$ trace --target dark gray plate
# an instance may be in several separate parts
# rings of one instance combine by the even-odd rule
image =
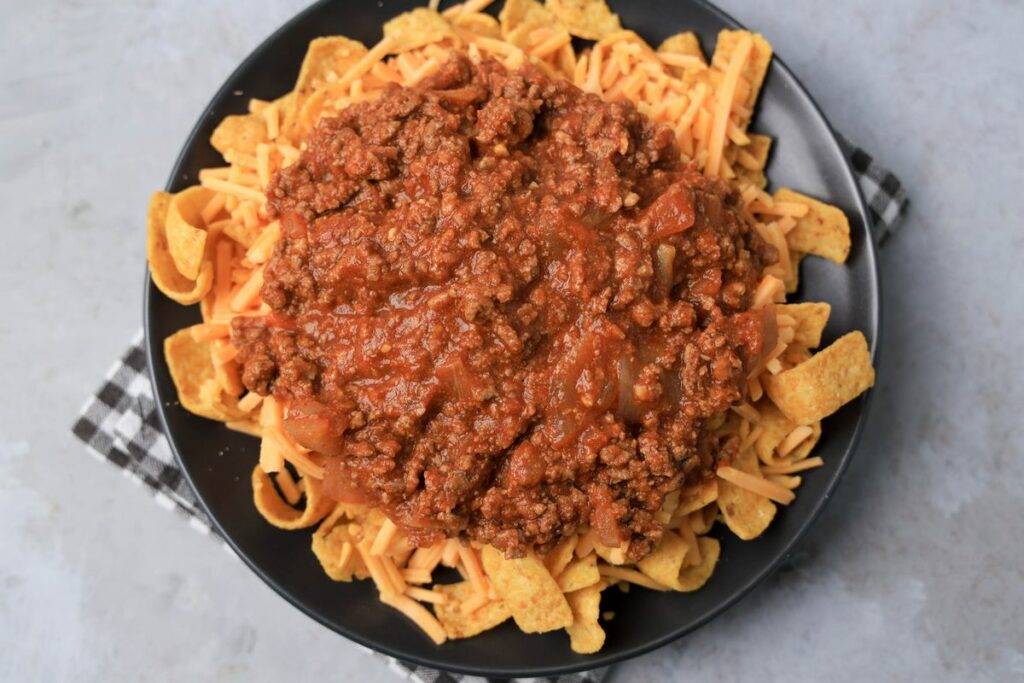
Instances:
[[[851,403],[826,421],[818,451],[827,465],[806,475],[795,504],[784,508],[762,538],[744,543],[719,527],[715,533],[722,541],[722,558],[711,580],[702,590],[690,594],[608,591],[601,608],[614,610],[617,617],[606,625],[607,641],[600,654],[585,657],[571,652],[566,634],[524,635],[510,622],[481,636],[436,646],[397,612],[379,603],[372,583],[340,584],[327,579],[310,550],[310,532],[282,532],[266,524],[251,504],[249,476],[258,454],[257,441],[190,414],[178,405],[162,351],[162,340],[180,328],[201,321],[197,307],[184,308],[165,298],[147,279],[145,293],[147,347],[158,409],[173,449],[189,479],[219,530],[251,568],[288,601],[326,626],[359,643],[391,655],[430,666],[488,676],[543,676],[609,664],[651,650],[696,629],[739,600],[776,568],[820,512],[850,460],[866,414],[867,396]],[[777,138],[769,169],[771,182],[800,190],[841,207],[850,218],[853,246],[849,262],[843,267],[813,258],[804,261],[800,299],[831,302],[833,311],[826,334],[826,343],[852,329],[861,329],[877,349],[879,326],[879,283],[865,206],[852,173],[828,123],[794,75],[776,58],[771,66],[753,128]],[[223,116],[244,111],[249,97],[274,98],[291,88],[309,40],[318,36],[341,33],[372,45],[379,37],[383,21],[423,1],[345,2],[323,0],[299,14],[264,42],[233,73],[207,107],[184,146],[166,188],[175,192],[195,182],[199,168],[223,164],[207,140]],[[739,25],[712,5],[690,0],[612,0],[624,23],[655,44],[674,32],[695,30],[708,54],[713,50],[718,30]]]

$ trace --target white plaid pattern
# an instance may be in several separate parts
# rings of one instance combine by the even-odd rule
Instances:
[[[841,145],[849,160],[867,204],[873,236],[876,244],[880,246],[889,238],[902,222],[909,200],[906,191],[898,177],[862,149],[840,137]]]
[[[109,371],[102,385],[86,403],[72,429],[96,458],[109,461],[131,479],[152,491],[158,504],[180,515],[198,532],[215,537],[233,555],[229,547],[217,533],[173,457],[167,439],[161,432],[142,346],[144,333],[140,330],[133,339],[128,349]],[[898,178],[861,149],[842,139],[843,147],[850,161],[869,207],[874,239],[879,246],[889,237],[902,221],[908,202],[907,195]],[[417,683],[487,683],[488,679],[434,670],[382,656],[392,669]],[[552,683],[597,683],[604,679],[607,669],[597,669],[588,672],[543,679],[518,679],[519,683],[534,681]]]

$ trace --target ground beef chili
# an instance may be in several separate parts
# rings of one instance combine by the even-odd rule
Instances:
[[[247,389],[279,398],[289,408],[285,426],[297,441],[314,450],[326,467],[325,489],[339,500],[377,504],[420,545],[458,534],[493,545],[513,557],[533,546],[543,553],[562,537],[589,523],[607,546],[629,541],[629,557],[637,559],[655,546],[662,532],[654,516],[668,491],[709,473],[731,446],[706,428],[710,420],[744,397],[747,373],[774,340],[774,317],[748,309],[763,268],[777,257],[741,213],[736,192],[680,162],[672,133],[624,103],[609,103],[530,67],[510,73],[497,63],[454,56],[433,76],[409,90],[396,87],[374,102],[356,105],[318,124],[298,162],[277,174],[268,191],[271,213],[280,219],[284,234],[266,268],[262,296],[273,312],[263,318],[235,318],[233,332]]]

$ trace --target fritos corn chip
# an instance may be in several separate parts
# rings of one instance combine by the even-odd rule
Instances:
[[[687,542],[677,534],[671,531],[665,531],[659,544],[655,550],[637,562],[637,568],[646,575],[663,585],[677,590],[678,580],[680,573],[684,566],[684,560],[689,549]]]
[[[334,581],[348,582],[355,578],[367,578],[368,572],[355,549],[355,544],[359,539],[354,538],[349,529],[349,522],[356,521],[357,517],[351,515],[350,508],[339,504],[319,525],[312,538],[312,549],[326,574]]]
[[[678,516],[688,514],[693,511],[700,509],[717,500],[719,495],[718,484],[718,480],[714,478],[710,478],[694,486],[689,487],[680,491],[679,502],[674,512],[674,516]]]
[[[777,306],[777,312],[790,316],[797,321],[796,333],[792,343],[800,344],[809,348],[817,348],[821,342],[821,337],[831,313],[831,306],[824,302],[807,302],[805,303],[785,304]]]
[[[179,273],[190,281],[198,278],[203,261],[207,239],[206,227],[200,213],[214,195],[212,191],[200,186],[193,186],[172,196],[168,209],[165,227],[169,252]]]
[[[605,0],[547,0],[546,5],[565,25],[573,35],[592,40],[599,40],[622,29],[618,15],[611,11]]]
[[[768,526],[774,518],[777,509],[775,503],[765,497],[731,482],[720,479],[718,483],[718,505],[725,523],[733,533],[743,540],[750,540],[759,536]],[[736,469],[761,478],[757,458],[752,449],[748,449],[737,455],[732,464]]]
[[[701,49],[698,37],[693,31],[678,33],[664,40],[657,48],[658,53],[678,54],[698,58],[702,63],[706,63],[703,51]]]
[[[777,461],[775,450],[786,437],[797,425],[783,414],[769,399],[765,398],[756,405],[761,418],[757,425],[761,428],[760,434],[754,443],[754,450],[761,462],[770,465]]]
[[[565,627],[570,637],[572,651],[582,654],[589,654],[599,651],[603,645],[606,637],[603,629],[599,624],[601,591],[604,585],[598,583],[567,594],[566,598],[571,609],[572,623]]]
[[[752,56],[747,62],[743,70],[743,76],[750,85],[748,93],[743,102],[745,108],[752,110],[757,100],[771,61],[773,52],[770,43],[760,34],[742,30],[724,30],[719,32],[714,54],[712,58],[712,64],[723,70],[729,62],[733,51],[745,37],[749,36],[753,42]]]
[[[309,43],[295,86],[295,92],[302,96],[308,95],[314,88],[330,83],[332,78],[336,79],[344,74],[346,70],[367,52],[366,47],[361,43],[342,36],[330,36],[315,39]]]
[[[581,589],[594,584],[600,580],[600,575],[597,566],[597,556],[592,553],[580,559],[574,561],[568,565],[558,577],[557,581],[560,589],[566,593]]]
[[[536,0],[506,0],[499,15],[499,20],[502,34],[506,39],[512,31],[524,27],[529,30],[536,28],[552,26],[558,23],[553,13]]]
[[[769,396],[785,415],[798,424],[811,424],[835,412],[843,405],[859,395],[874,384],[875,375],[865,337],[860,331],[854,331],[844,336],[803,363],[778,375],[765,377],[765,389]]]
[[[573,559],[573,554],[579,538],[578,534],[571,534],[558,543],[548,554],[544,559],[545,565],[553,577],[558,578]]]
[[[567,627],[573,622],[573,615],[558,584],[541,561],[531,552],[522,558],[506,559],[501,552],[490,546],[483,546],[482,559],[485,571],[508,608],[520,629],[527,633],[539,633]]]
[[[796,226],[787,235],[787,241],[791,249],[815,254],[839,263],[844,263],[849,255],[851,246],[849,222],[845,214],[837,208],[791,190],[783,188],[777,191],[774,196],[777,201],[804,203],[810,209],[806,215],[797,219]]]
[[[424,7],[420,7],[399,15],[384,24],[383,30],[385,37],[391,38],[394,42],[396,52],[412,50],[428,44],[439,42],[448,38],[455,38],[455,33],[450,24],[437,12]]]
[[[711,577],[720,555],[720,542],[716,539],[704,536],[697,537],[701,559],[700,564],[684,568],[679,575],[676,590],[687,592],[694,591],[702,587]]]
[[[308,527],[322,520],[335,506],[335,502],[322,494],[322,485],[320,481],[312,478],[304,478],[306,503],[301,511],[286,502],[275,487],[269,475],[258,466],[252,472],[252,487],[255,506],[267,521],[278,528],[291,530]]]
[[[180,272],[172,257],[166,230],[167,213],[173,196],[167,193],[157,192],[152,195],[147,216],[147,257],[150,273],[154,283],[166,296],[183,305],[193,304],[201,300],[210,290],[213,280],[213,265],[209,262],[201,263],[197,276],[193,279],[188,278]]]
[[[242,419],[245,414],[237,408],[237,400],[224,394],[215,378],[215,371],[211,358],[209,341],[196,341],[191,334],[191,328],[185,328],[168,337],[164,343],[164,350],[171,376],[176,388],[181,405],[192,413],[211,419],[225,421]]]
[[[248,154],[255,154],[257,145],[268,141],[265,121],[260,114],[240,114],[226,116],[212,133],[210,140],[211,145],[223,155],[232,150],[239,151]]]
[[[467,614],[461,607],[474,593],[474,588],[468,580],[452,584],[435,585],[434,589],[448,597],[444,604],[434,604],[434,611],[438,619],[444,627],[448,637],[454,639],[469,638],[499,625],[512,616],[507,604],[501,600],[487,602],[482,606]]]

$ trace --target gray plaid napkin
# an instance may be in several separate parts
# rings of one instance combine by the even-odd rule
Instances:
[[[154,496],[158,504],[180,515],[195,529],[218,540],[224,547],[229,548],[214,528],[173,457],[167,440],[161,431],[142,346],[143,334],[140,329],[122,357],[111,367],[98,391],[83,406],[72,430],[94,456],[112,463],[126,476],[144,485]],[[843,145],[868,203],[875,243],[881,245],[900,224],[908,204],[908,198],[898,178],[861,149],[842,139]],[[394,670],[420,683],[485,682],[480,678],[434,670],[384,656]],[[588,672],[546,679],[549,683],[600,683],[608,669],[597,669]]]

